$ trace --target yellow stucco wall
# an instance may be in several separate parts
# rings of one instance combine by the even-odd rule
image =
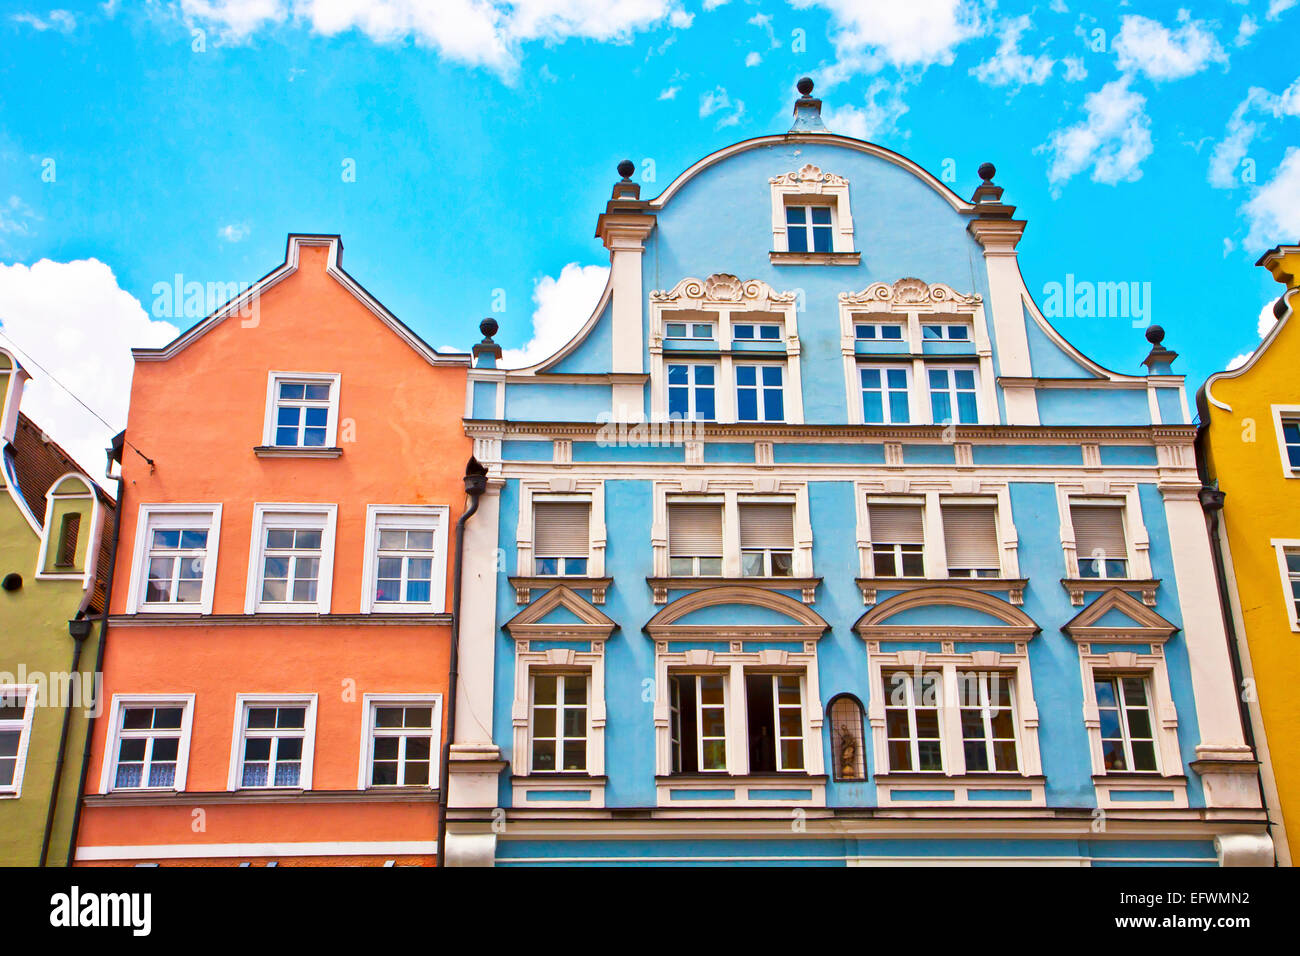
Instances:
[[[1257,697],[1257,712],[1262,723],[1292,863],[1300,846],[1300,630],[1293,629],[1289,607],[1291,596],[1273,542],[1287,538],[1300,543],[1300,468],[1292,475],[1280,440],[1273,406],[1291,406],[1300,413],[1300,323],[1300,290],[1294,287],[1300,272],[1300,247],[1285,247],[1275,262],[1265,264],[1293,289],[1287,295],[1293,312],[1245,369],[1236,377],[1212,377],[1207,384],[1207,397],[1231,408],[1230,412],[1208,403],[1208,428],[1203,449],[1210,478],[1226,493],[1223,518],[1231,587],[1235,587],[1238,621]]]

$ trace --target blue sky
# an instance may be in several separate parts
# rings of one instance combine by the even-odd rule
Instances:
[[[341,232],[347,269],[434,346],[469,346],[480,318],[503,304],[501,341],[522,361],[552,351],[581,323],[601,286],[607,257],[592,233],[622,157],[634,158],[651,196],[699,157],[736,140],[788,129],[796,77],[814,76],[831,130],[870,139],[911,157],[970,196],[981,161],[995,161],[1006,198],[1030,221],[1019,257],[1029,286],[1042,304],[1044,285],[1066,279],[1151,283],[1151,320],[1164,325],[1190,389],[1259,342],[1261,309],[1281,291],[1253,261],[1272,244],[1300,241],[1300,73],[1295,55],[1299,0],[1197,3],[964,2],[960,0],[515,0],[123,0],[51,6],[30,0],[0,1],[0,333],[119,428],[124,422],[130,346],[162,343],[195,317],[154,314],[157,282],[251,282],[281,262],[288,231]],[[28,412],[93,468],[107,431],[34,369]],[[1107,367],[1134,372],[1146,345],[1129,321],[1059,317],[1057,328]]]

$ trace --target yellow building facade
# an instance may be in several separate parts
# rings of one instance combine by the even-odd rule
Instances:
[[[1243,366],[1211,376],[1197,394],[1201,426],[1197,442],[1203,477],[1208,487],[1202,494],[1219,560],[1222,597],[1237,655],[1242,699],[1261,764],[1261,778],[1279,864],[1291,866],[1300,843],[1300,370],[1300,244],[1272,248],[1257,262],[1287,288],[1273,310],[1279,320]]]

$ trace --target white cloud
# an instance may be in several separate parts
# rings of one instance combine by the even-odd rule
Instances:
[[[27,365],[33,379],[28,383],[21,408],[95,478],[104,474],[104,450],[113,434],[125,426],[133,364],[130,347],[158,347],[178,335],[178,328],[167,322],[152,320],[138,300],[119,287],[110,267],[96,258],[59,263],[44,258],[32,265],[0,265],[0,344],[17,346],[19,362],[29,358],[49,372]],[[51,374],[112,425],[104,425],[49,379]]]
[[[11,195],[6,202],[0,202],[0,235],[8,234],[24,236],[30,234],[30,223],[38,218],[34,212],[16,195]]]
[[[1233,370],[1245,364],[1245,363],[1253,353],[1242,353],[1230,359],[1226,367],[1227,370]]]
[[[1051,0],[1049,7],[1050,10],[1057,13],[1068,13],[1068,6],[1061,0]]]
[[[759,65],[762,61],[761,55],[755,51],[752,51],[747,54],[745,61],[745,67],[751,67]]]
[[[903,84],[891,84],[882,79],[876,79],[868,88],[865,105],[861,108],[848,103],[837,107],[824,107],[822,113],[824,121],[830,131],[864,140],[874,140],[893,133],[897,128],[898,120],[909,110],[902,98]],[[882,100],[878,99],[883,92],[889,94]]]
[[[1210,183],[1217,188],[1231,189],[1239,184],[1242,160],[1246,158],[1250,147],[1265,125],[1258,118],[1265,116],[1276,118],[1287,116],[1300,116],[1300,77],[1278,96],[1260,87],[1251,87],[1246,96],[1235,108],[1226,125],[1224,138],[1217,143],[1211,155],[1208,177]]]
[[[1032,27],[1028,14],[1002,21],[997,49],[993,56],[969,70],[979,81],[992,86],[1010,86],[1041,85],[1050,77],[1055,60],[1047,54],[1033,56],[1020,52],[1019,45],[1022,34]]]
[[[1064,78],[1066,82],[1074,82],[1083,80],[1088,76],[1088,72],[1082,58],[1075,56],[1066,56],[1061,61],[1065,69],[1064,74]]]
[[[636,33],[665,23],[676,28],[688,28],[693,18],[677,0],[442,0],[424,0],[178,0],[180,10],[186,21],[215,29],[227,40],[240,41],[269,26],[294,21],[328,37],[355,29],[376,43],[392,43],[410,38],[452,60],[511,74],[518,66],[521,44],[531,41],[561,42],[570,38],[623,42]]]
[[[1298,0],[1270,0],[1266,15],[1268,20],[1275,20],[1279,19],[1281,14],[1295,6]]]
[[[1273,300],[1264,304],[1261,309],[1257,322],[1257,328],[1258,334],[1261,340],[1272,330],[1273,326],[1277,324],[1277,319],[1273,311],[1275,303]]]
[[[506,368],[520,368],[530,366],[552,355],[569,342],[591,315],[607,282],[609,271],[607,266],[594,265],[584,266],[572,261],[563,267],[558,277],[545,276],[535,284],[533,298],[535,305],[532,321],[533,336],[522,348],[504,350],[502,366]]]
[[[233,223],[225,225],[218,230],[218,236],[227,242],[236,243],[242,240],[248,236],[251,230],[250,224],[243,222],[241,223]]]
[[[756,13],[747,20],[747,24],[755,26],[763,30],[767,36],[770,47],[774,49],[782,45],[780,40],[777,39],[772,23],[772,18],[771,14]]]
[[[680,90],[680,86],[670,86],[661,91],[658,97],[659,100],[671,100],[675,99],[677,94]]]
[[[703,7],[704,11],[711,11],[727,4],[730,0],[704,0]]]
[[[718,129],[738,124],[745,112],[745,107],[743,101],[739,100],[732,101],[724,87],[718,86],[715,90],[704,93],[700,96],[699,113],[700,118],[706,118],[716,114],[720,114],[717,124]]]
[[[1091,166],[1091,180],[1111,185],[1141,178],[1141,162],[1152,152],[1150,121],[1145,112],[1145,97],[1129,89],[1129,78],[1125,76],[1110,82],[1086,97],[1083,106],[1087,117],[1075,125],[1055,131],[1048,142],[1034,151],[1049,151],[1052,158],[1048,173],[1049,181],[1055,188]]]
[[[1139,72],[1156,81],[1184,78],[1199,72],[1212,62],[1227,63],[1227,56],[1211,29],[1201,21],[1190,20],[1186,11],[1180,11],[1178,19],[1182,25],[1173,31],[1147,17],[1131,15],[1122,18],[1120,32],[1112,43],[1117,55],[1117,67],[1124,72]]]
[[[1223,258],[1226,258],[1235,248],[1235,242],[1229,237],[1225,237],[1223,240]]]
[[[36,14],[26,12],[15,14],[11,17],[13,21],[27,25],[39,32],[50,30],[65,33],[72,32],[76,26],[76,20],[73,14],[65,10],[58,9],[50,11],[44,18]]]
[[[1252,198],[1240,208],[1248,220],[1249,232],[1242,245],[1253,251],[1261,251],[1279,243],[1293,241],[1300,233],[1300,147],[1289,147],[1274,176],[1256,191]]]
[[[972,0],[816,0],[790,0],[792,6],[802,9],[816,7],[825,9],[830,17],[837,62],[820,73],[819,82],[826,90],[858,74],[878,72],[883,66],[924,67],[935,64],[951,65],[955,47],[987,30],[982,5]]]
[[[1258,25],[1254,18],[1249,15],[1243,15],[1239,25],[1238,31],[1233,44],[1238,47],[1244,47],[1258,30]]]

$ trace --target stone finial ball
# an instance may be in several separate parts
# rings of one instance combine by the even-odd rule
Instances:
[[[625,179],[629,179],[636,168],[634,164],[630,159],[625,159],[618,164],[617,169],[618,173]]]
[[[1165,337],[1165,330],[1159,325],[1151,325],[1145,332],[1146,339],[1154,346],[1159,346]]]
[[[479,329],[485,337],[490,339],[499,330],[499,323],[494,319],[489,317],[483,319],[479,325]]]
[[[797,88],[800,94],[804,96],[810,96],[814,87],[814,81],[809,77],[802,77],[797,82]]]
[[[996,168],[991,162],[985,162],[978,167],[978,174],[983,181],[990,182],[996,173]]]

